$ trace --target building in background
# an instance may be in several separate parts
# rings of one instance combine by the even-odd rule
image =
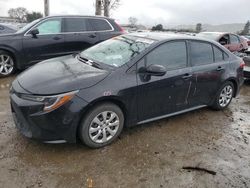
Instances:
[[[17,23],[18,21],[18,20],[13,18],[7,17],[0,17],[0,23]]]

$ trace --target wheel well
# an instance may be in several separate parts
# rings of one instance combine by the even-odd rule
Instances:
[[[124,104],[120,100],[112,98],[102,98],[104,99],[100,99],[92,102],[86,107],[88,109],[86,110],[81,112],[81,115],[80,120],[77,126],[76,133],[76,138],[79,138],[78,132],[79,133],[80,124],[82,121],[82,120],[89,111],[96,106],[103,103],[112,103],[118,106],[122,111],[124,115],[124,125],[126,128],[126,118],[127,110]]]
[[[238,86],[237,82],[233,79],[229,79],[226,81],[229,81],[233,83],[234,87],[234,92],[233,97],[236,97],[237,92],[238,88]]]

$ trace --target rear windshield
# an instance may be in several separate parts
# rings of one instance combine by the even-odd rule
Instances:
[[[154,42],[156,42],[154,40],[138,37],[133,36],[129,36],[123,35],[125,36],[121,36],[113,38],[98,44],[90,48],[89,48],[81,53],[81,56],[90,60],[107,64],[112,66],[119,67],[128,62],[147,48]]]

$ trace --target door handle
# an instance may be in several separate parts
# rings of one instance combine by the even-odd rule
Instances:
[[[183,76],[182,77],[183,79],[187,79],[192,77],[193,75],[188,73]]]
[[[56,36],[52,38],[55,40],[60,40],[62,38],[58,36]]]
[[[220,71],[224,70],[224,68],[220,66],[215,70]]]
[[[94,34],[89,35],[90,38],[94,38],[98,35]]]

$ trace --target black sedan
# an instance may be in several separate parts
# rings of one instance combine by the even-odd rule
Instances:
[[[13,83],[10,91],[11,105],[14,119],[17,127],[25,136],[41,140],[45,142],[76,142],[78,136],[88,147],[97,148],[107,145],[117,138],[124,126],[128,127],[179,114],[207,106],[220,110],[226,108],[238,93],[243,81],[243,70],[244,62],[221,45],[215,42],[192,37],[175,35],[168,35],[157,33],[138,33],[119,36],[108,40],[92,47],[76,55],[70,55],[41,62],[20,74]]]

